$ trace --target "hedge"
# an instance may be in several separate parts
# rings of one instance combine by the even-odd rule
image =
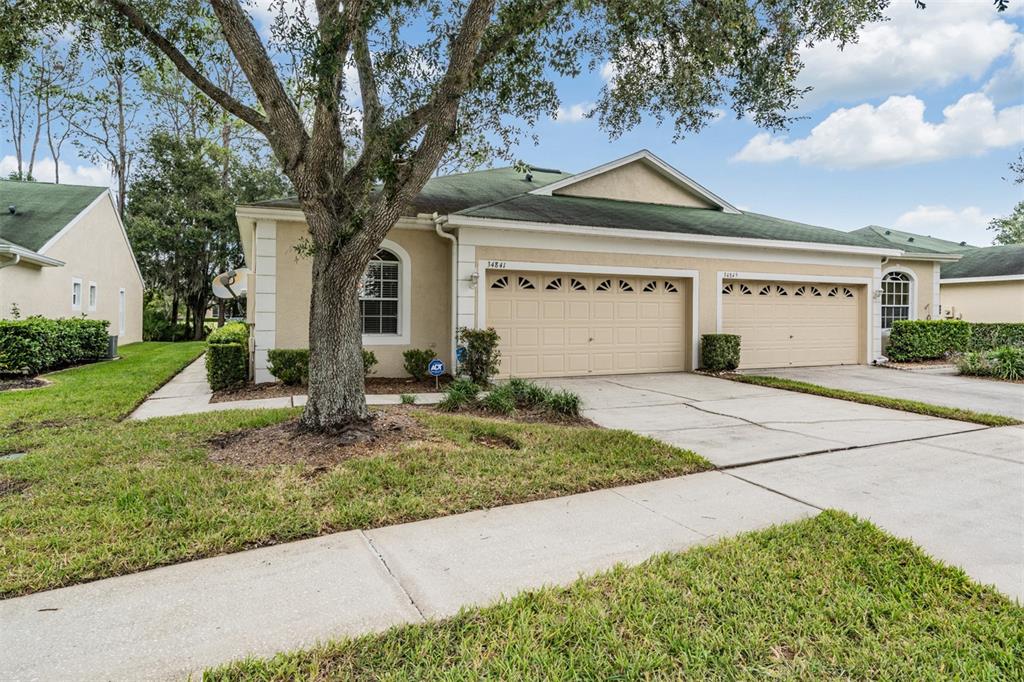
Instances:
[[[271,349],[268,353],[269,366],[268,371],[285,385],[308,385],[309,349]]]
[[[107,358],[109,340],[108,321],[78,318],[49,319],[35,316],[22,320],[0,320],[0,374],[36,375],[42,372],[80,363]]]
[[[739,335],[727,334],[704,334],[701,338],[701,369],[714,372],[735,370],[738,366],[740,361],[740,348],[741,340]]]
[[[890,360],[902,362],[943,358],[950,354],[971,351],[985,351],[1004,346],[1024,347],[1024,323],[974,323],[961,320],[902,320],[893,322],[886,354]]]
[[[236,322],[227,324],[211,332],[207,339],[207,355],[206,362],[208,383],[213,391],[236,387],[245,384],[248,379],[248,329],[245,324]]]

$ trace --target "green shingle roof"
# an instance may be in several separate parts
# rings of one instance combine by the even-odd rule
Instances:
[[[566,196],[549,196],[525,194],[501,202],[460,210],[457,215],[510,220],[565,224],[741,238],[766,239],[867,247],[879,246],[858,235],[749,212],[729,213],[715,209],[695,208],[597,198]]]
[[[964,242],[955,242],[878,226],[870,225],[851,232],[873,240],[881,246],[895,247],[905,251],[914,253],[961,254],[977,248]]]
[[[532,190],[572,176],[574,174],[545,169],[533,169],[531,182],[527,182],[524,174],[508,167],[431,178],[407,213],[432,213],[512,220],[742,238],[764,239],[891,249],[899,247],[875,236],[852,233],[790,221],[750,212],[730,213],[718,210],[574,196],[528,194]],[[299,208],[297,200],[293,197],[254,204],[263,207]]]
[[[0,180],[0,239],[31,250],[36,251],[102,194],[108,188],[85,186]],[[15,213],[9,212],[12,205]]]
[[[976,277],[987,277],[1013,275],[1024,275],[1024,244],[1013,244],[976,248],[964,254],[958,262],[946,263],[941,266],[941,279]]]

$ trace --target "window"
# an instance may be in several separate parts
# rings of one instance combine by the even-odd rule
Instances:
[[[491,289],[504,289],[508,287],[509,283],[508,276],[501,276],[494,281],[491,285]]]
[[[562,287],[562,280],[560,277],[556,277],[548,282],[549,283],[545,286],[545,290],[559,291]]]
[[[380,249],[370,261],[360,286],[360,303],[362,318],[362,334],[373,334],[396,335],[400,333],[399,322],[400,263],[398,256],[386,249]]]
[[[910,319],[911,305],[911,290],[912,280],[906,273],[893,271],[884,275],[882,279],[882,292],[881,305],[882,329],[889,329],[894,321]]]
[[[571,278],[570,283],[570,288],[574,291],[587,291],[585,284],[581,281],[575,278]]]
[[[122,288],[119,291],[119,335],[123,335],[125,333],[126,323],[126,290]]]
[[[72,295],[71,306],[73,310],[80,310],[82,305],[82,281],[76,278],[72,280]]]
[[[95,311],[97,307],[97,285],[94,281],[89,283],[88,298],[88,307],[90,311]]]

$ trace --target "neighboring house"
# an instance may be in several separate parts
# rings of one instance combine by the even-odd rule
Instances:
[[[872,226],[854,232],[861,234],[870,231],[890,244],[901,248],[958,255],[959,259],[941,264],[940,286],[942,303],[941,316],[977,322],[1024,322],[1024,245],[1005,245],[981,247]]]
[[[689,370],[698,366],[700,334],[730,331],[741,335],[743,368],[868,363],[881,356],[883,327],[895,319],[925,317],[938,308],[938,264],[957,256],[917,253],[858,235],[742,211],[645,150],[576,175],[538,167],[525,174],[503,168],[432,178],[388,236],[369,267],[362,292],[364,345],[378,355],[382,376],[402,376],[402,350],[429,347],[450,365],[455,361],[454,335],[457,328],[493,326],[501,336],[502,374],[529,377]],[[238,206],[237,214],[246,261],[252,272],[248,288],[248,316],[254,327],[255,380],[268,382],[267,351],[275,347],[307,347],[311,264],[296,248],[308,233],[302,214],[294,198]],[[891,273],[901,273],[906,279],[884,279]]]
[[[108,320],[110,334],[117,335],[121,344],[142,340],[143,282],[124,228],[117,213],[111,193],[108,188],[32,182],[0,181],[0,318],[11,319],[16,308],[22,318],[38,314],[49,318],[80,317]]]

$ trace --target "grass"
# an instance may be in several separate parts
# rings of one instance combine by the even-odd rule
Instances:
[[[815,518],[744,535],[682,553],[661,555],[633,568],[619,568],[568,586],[529,592],[489,608],[467,610],[448,620],[393,628],[385,633],[344,640],[264,660],[247,660],[206,672],[209,682],[291,680],[372,680],[767,679],[942,679],[987,680],[1024,678],[1024,609],[987,587],[974,584],[961,571],[934,562],[908,542],[891,537],[870,524],[840,512],[826,511]]]
[[[628,432],[482,419],[420,411],[415,413],[432,437],[348,460],[321,473],[306,465],[281,465],[253,468],[213,463],[207,459],[207,441],[215,435],[274,424],[295,416],[298,410],[227,411],[136,422],[118,419],[198,352],[196,346],[145,344],[124,349],[125,360],[69,370],[53,377],[56,385],[36,391],[0,395],[0,432],[14,422],[37,425],[8,438],[5,447],[27,448],[28,457],[0,464],[0,477],[28,484],[23,492],[0,496],[0,598],[212,555],[347,529],[373,527],[683,474],[712,467],[700,456]],[[70,426],[64,420],[72,404],[79,416]],[[494,448],[493,442],[508,442],[510,447]]]
[[[1022,424],[1020,420],[1004,416],[977,412],[965,409],[931,404],[912,400],[883,396],[827,387],[807,382],[762,375],[735,374],[723,376],[734,381],[761,386],[810,394],[936,417],[991,426],[1008,426]]]

